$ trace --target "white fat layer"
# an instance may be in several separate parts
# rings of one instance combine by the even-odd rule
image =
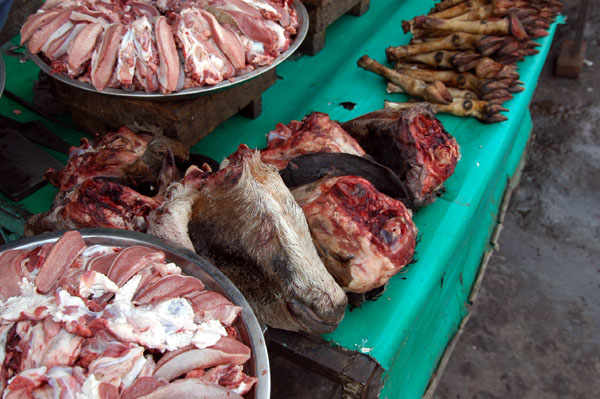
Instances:
[[[69,21],[67,21],[51,34],[44,44],[41,49],[41,51],[46,52],[47,52],[49,47],[53,42],[55,40],[59,38],[68,32],[74,25]]]
[[[89,298],[90,296],[93,298],[98,298],[108,292],[114,293],[118,291],[118,286],[104,274],[95,271],[87,272],[91,278],[86,277],[80,279],[79,286],[79,295],[83,298]]]
[[[77,399],[100,399],[99,391],[100,381],[96,379],[93,373],[90,373],[86,380],[82,385],[80,393],[77,393]]]
[[[231,390],[233,392],[239,395],[241,395],[246,392],[250,388],[250,384],[243,382],[241,382],[237,387]]]
[[[126,375],[122,377],[123,388],[127,388],[132,385],[138,376],[148,360],[141,355],[134,364],[130,371]]]
[[[21,318],[21,314],[29,315],[31,319],[43,319],[55,309],[53,297],[45,295],[38,294],[35,285],[28,280],[25,276],[20,284],[21,295],[12,297],[4,301],[0,301],[0,319],[4,322],[10,322],[17,321]],[[34,316],[35,309],[45,308],[45,311]]]
[[[209,321],[198,324],[196,332],[192,340],[192,342],[196,347],[201,348],[205,348],[216,344],[219,339],[223,336],[228,335],[223,325],[217,320],[209,320]]]
[[[107,322],[107,329],[124,342],[134,342],[149,348],[161,350],[175,350],[192,344],[200,348],[213,345],[223,336],[227,335],[226,330],[218,320],[213,320],[201,323],[194,323],[194,312],[190,303],[185,298],[175,298],[163,301],[153,305],[135,306],[131,301],[139,286],[142,277],[138,275],[128,281],[124,286],[117,290],[114,301],[101,312],[93,312],[88,309],[81,298],[70,295],[67,291],[60,289],[57,294],[59,299],[59,304],[52,313],[53,320],[59,322],[76,322],[81,318],[104,318]]]
[[[261,9],[277,14],[277,10],[265,1],[249,0],[242,0],[243,2],[248,4],[259,10]]]
[[[59,300],[58,306],[56,306],[54,311],[52,314],[52,319],[56,322],[77,322],[80,318],[87,317],[97,318],[103,313],[99,312],[93,312],[88,309],[82,298],[70,295],[66,290],[59,289],[57,293]]]

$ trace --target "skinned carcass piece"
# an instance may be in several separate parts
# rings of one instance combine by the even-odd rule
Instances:
[[[314,112],[304,117],[301,121],[293,121],[286,125],[279,123],[267,136],[268,146],[261,151],[261,158],[263,162],[271,164],[278,168],[284,181],[289,188],[293,188],[313,182],[325,176],[360,176],[366,178],[380,191],[411,206],[412,200],[404,183],[398,178],[394,172],[385,166],[374,161],[352,137],[342,128],[338,122],[331,120],[326,113]]]
[[[62,170],[58,171],[49,168],[44,177],[62,192],[89,179],[100,178],[110,178],[133,187],[139,186],[148,183],[156,184],[156,177],[162,167],[164,159],[170,151],[176,159],[185,160],[189,158],[189,154],[182,144],[165,136],[142,133],[136,133],[126,127],[122,127],[114,132],[109,132],[92,140],[82,137],[80,147],[71,147],[67,164]]]
[[[417,229],[412,220],[412,213],[402,203],[381,193],[368,181],[363,178],[354,176],[326,177],[320,180],[292,190],[294,197],[305,213],[317,251],[329,271],[344,290],[355,293],[364,293],[384,285],[395,274],[412,261],[416,243]]]
[[[242,146],[227,159],[219,172],[210,174],[192,166],[181,183],[173,184],[165,195],[169,199],[150,215],[149,233],[170,241],[177,245],[189,248],[208,258],[236,284],[253,307],[260,321],[277,328],[314,333],[332,332],[342,319],[347,302],[345,294],[327,271],[315,249],[304,215],[274,167],[261,162],[259,153]]]
[[[147,227],[147,216],[162,203],[162,196],[157,195],[152,197],[145,196],[124,185],[113,182],[90,179],[67,190],[59,192],[53,202],[50,211],[34,215],[28,220],[25,229],[25,237],[49,231],[88,227],[97,227],[116,228],[144,232]]]
[[[444,128],[428,107],[424,106],[416,106],[408,110],[384,109],[369,113],[344,123],[340,126],[358,141],[368,154],[374,157],[376,161],[392,169],[405,184],[413,198],[413,204],[415,208],[433,202],[444,182],[453,174],[456,164],[460,158],[459,147],[455,139]]]
[[[92,141],[83,137],[81,147],[71,147],[67,164],[60,172],[50,168],[44,176],[60,190],[49,211],[34,215],[27,221],[24,235],[28,236],[54,230],[89,227],[103,227],[124,229],[144,232],[147,227],[147,218],[151,211],[157,208],[164,200],[159,190],[179,178],[173,153],[177,154],[178,158],[183,163],[189,156],[182,145],[166,137],[140,133],[136,134],[128,128],[124,127],[115,132],[110,132]]]
[[[266,163],[274,165],[280,170],[285,168],[290,160],[303,154],[320,153],[346,153],[364,157],[365,152],[354,138],[344,131],[338,123],[331,120],[326,113],[314,112],[304,117],[301,121],[293,121],[286,125],[279,123],[267,136],[267,147],[261,151],[261,160]]]
[[[88,246],[78,231],[67,231],[55,242],[29,250],[11,250],[0,253],[0,268],[7,277],[0,283],[0,396],[7,398],[64,398],[217,397],[240,398],[251,390],[258,378],[244,373],[244,366],[251,357],[251,348],[241,341],[238,330],[242,309],[217,292],[207,290],[199,279],[184,275],[176,264],[167,262],[165,252],[143,245],[124,248],[100,245]]]

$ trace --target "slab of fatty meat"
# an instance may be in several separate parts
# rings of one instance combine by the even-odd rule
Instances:
[[[363,178],[354,176],[342,176],[322,179],[295,189],[291,192],[305,213],[316,248],[328,270],[341,287],[349,292],[364,293],[383,285],[395,274],[412,261],[415,249],[417,230],[412,220],[412,213],[399,201],[391,198],[376,190],[372,184]]]

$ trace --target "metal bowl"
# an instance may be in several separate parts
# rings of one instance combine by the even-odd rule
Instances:
[[[291,6],[297,13],[299,21],[299,27],[295,38],[288,49],[279,56],[269,65],[264,66],[242,75],[237,76],[214,85],[208,85],[186,89],[165,95],[159,92],[153,93],[147,93],[143,91],[135,91],[131,92],[120,89],[107,88],[99,92],[91,85],[71,78],[66,75],[51,72],[52,69],[42,58],[35,54],[29,54],[30,57],[39,68],[52,77],[59,80],[64,83],[88,91],[126,98],[135,99],[160,99],[175,98],[179,99],[203,95],[212,94],[227,89],[256,77],[274,68],[293,54],[303,41],[306,36],[308,30],[309,20],[308,13],[304,5],[300,1],[295,1]]]
[[[78,229],[87,245],[100,245],[126,247],[137,245],[143,245],[163,251],[166,255],[167,260],[178,265],[184,273],[199,278],[208,289],[218,292],[242,308],[242,317],[237,320],[235,324],[240,334],[241,340],[252,349],[252,358],[245,364],[246,373],[257,378],[257,383],[246,397],[254,399],[268,399],[270,395],[270,371],[266,345],[262,330],[252,310],[243,295],[225,275],[213,265],[203,258],[189,250],[173,248],[157,238],[143,233],[114,229],[95,229]],[[0,254],[6,250],[19,249],[30,250],[45,244],[57,241],[64,232],[52,232],[16,241],[0,247]]]

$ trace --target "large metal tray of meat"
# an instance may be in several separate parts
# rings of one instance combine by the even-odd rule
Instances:
[[[206,85],[182,90],[165,95],[159,92],[149,93],[142,91],[127,91],[120,89],[108,88],[99,92],[90,84],[78,81],[62,74],[51,72],[52,68],[37,54],[29,54],[29,56],[40,69],[52,77],[59,80],[64,83],[88,91],[126,98],[137,99],[150,99],[181,98],[192,97],[209,94],[224,90],[256,77],[270,70],[291,56],[298,48],[306,37],[308,31],[309,19],[307,10],[303,4],[299,1],[294,1],[292,8],[297,12],[299,25],[297,33],[295,38],[288,49],[279,56],[270,64],[256,69],[248,73],[234,77],[229,80],[225,80],[215,85]]]
[[[245,396],[249,399],[268,399],[270,395],[270,371],[266,345],[262,330],[248,302],[237,288],[220,270],[203,258],[189,250],[173,248],[157,238],[143,233],[116,229],[92,228],[90,229],[78,229],[87,245],[101,245],[123,247],[128,247],[136,245],[143,245],[163,251],[166,255],[167,261],[172,262],[181,268],[184,273],[200,279],[207,289],[220,293],[242,308],[241,318],[238,318],[234,324],[239,331],[241,340],[252,349],[252,357],[246,364],[246,373],[257,378],[257,382],[251,391]],[[43,234],[19,240],[0,247],[0,255],[3,251],[16,249],[31,250],[42,245],[55,242],[63,235],[64,231]]]

